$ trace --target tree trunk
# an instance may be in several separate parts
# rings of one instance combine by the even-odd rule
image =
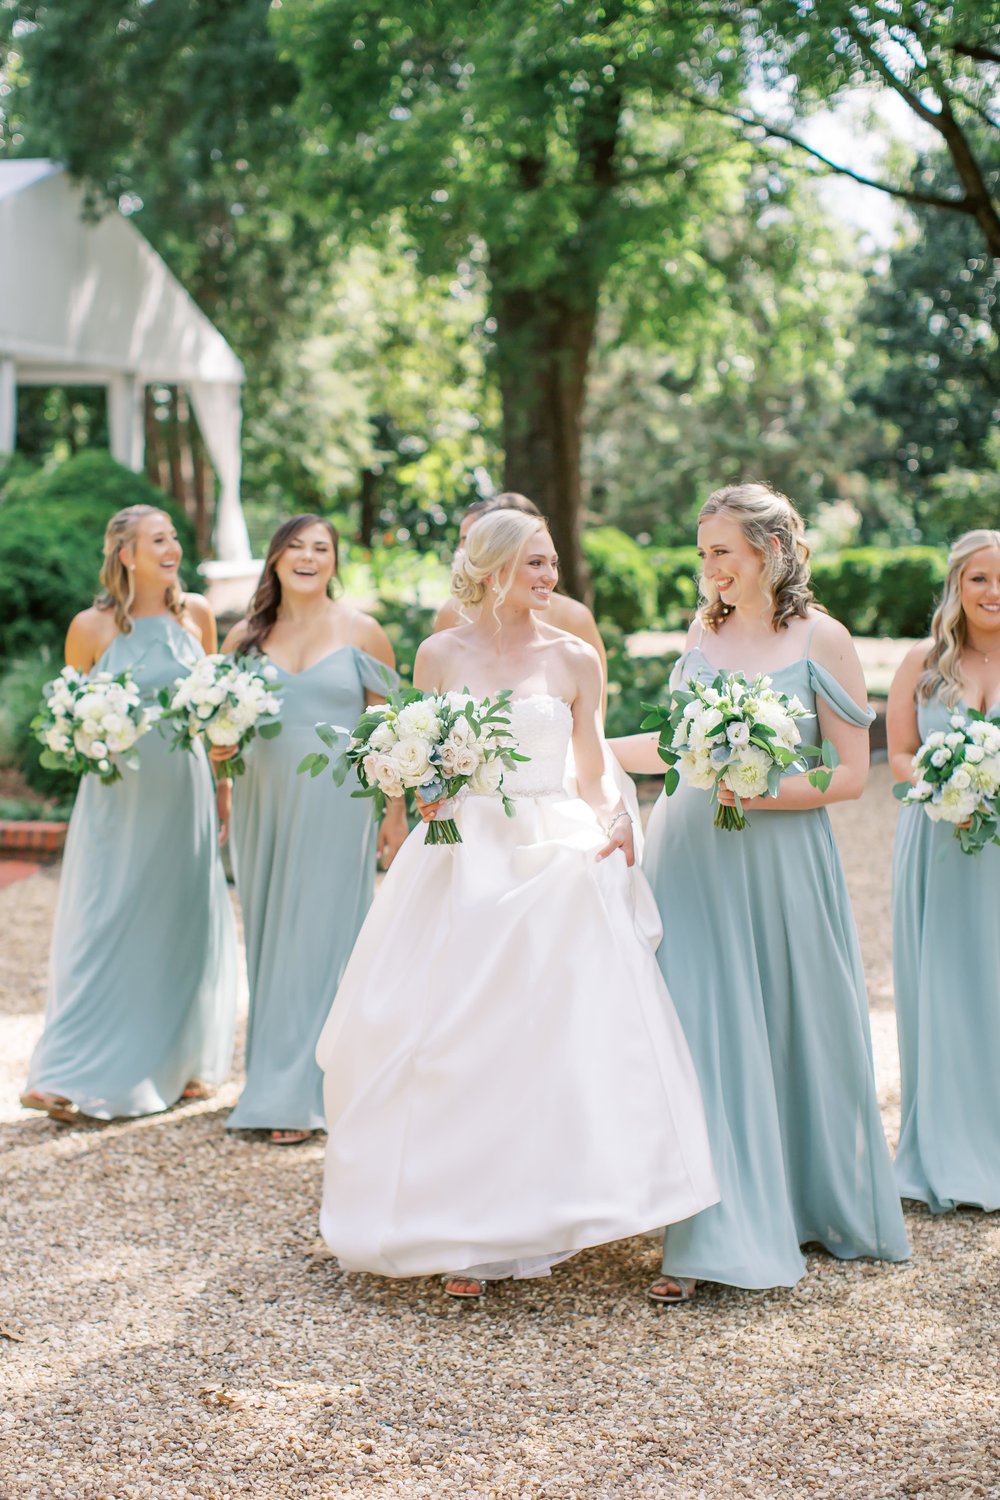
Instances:
[[[582,504],[581,473],[581,427],[588,362],[596,325],[597,289],[568,300],[564,284],[506,290],[494,275],[491,304],[497,324],[496,353],[502,398],[505,457],[504,487],[530,497],[547,518],[560,559],[561,580],[568,594],[587,600],[590,588],[579,540]]]
[[[189,410],[189,427],[193,464],[193,482],[196,537],[200,553],[204,558],[210,554],[212,539],[212,526],[214,515],[214,484],[213,475],[207,459],[203,441],[194,415]]]
[[[376,509],[379,481],[379,477],[371,468],[365,468],[361,474],[359,543],[366,548],[371,548],[374,533]]]
[[[170,414],[165,424],[166,430],[166,445],[169,473],[169,493],[177,504],[187,512],[186,493],[181,461],[178,400],[178,387],[170,386]]]

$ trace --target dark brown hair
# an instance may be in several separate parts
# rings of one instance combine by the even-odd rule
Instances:
[[[248,609],[246,630],[238,647],[241,652],[262,651],[265,642],[277,619],[281,603],[281,585],[276,572],[277,561],[295,537],[309,526],[319,524],[326,528],[332,541],[335,579],[339,568],[339,536],[331,522],[323,517],[310,514],[299,514],[283,522],[277,529],[270,540],[261,577]]]

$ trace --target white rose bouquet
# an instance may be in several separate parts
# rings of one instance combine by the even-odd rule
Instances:
[[[245,772],[244,752],[256,734],[270,739],[280,734],[280,688],[276,688],[277,669],[262,657],[231,657],[214,653],[201,659],[188,675],[160,693],[162,729],[172,738],[171,748],[191,749],[200,737],[212,747],[234,748],[235,754],[224,762],[228,774],[236,776]]]
[[[385,703],[368,707],[352,732],[325,723],[315,726],[322,741],[333,750],[344,736],[350,742],[333,763],[333,778],[341,785],[353,767],[361,784],[354,796],[372,798],[380,815],[387,799],[402,796],[407,789],[419,790],[424,803],[451,799],[466,791],[484,795],[500,793],[506,815],[514,816],[514,804],[502,791],[504,770],[529,758],[519,753],[510,730],[510,691],[501,692],[494,698],[475,698],[467,693],[425,694],[413,688],[389,693]],[[445,817],[428,822],[425,844],[454,844],[462,841],[455,820]],[[331,757],[320,751],[305,756],[297,771],[317,776],[330,764]]]
[[[128,670],[116,675],[103,671],[87,677],[71,667],[65,667],[59,675],[43,687],[43,705],[30,727],[44,748],[39,759],[44,766],[77,774],[95,773],[105,785],[121,780],[121,767],[136,768],[139,760],[133,748],[160,715],[157,707],[143,707],[139,690]]]
[[[775,691],[770,678],[762,673],[749,681],[741,674],[721,671],[710,685],[697,681],[673,692],[666,706],[644,704],[647,714],[641,728],[659,730],[659,756],[668,766],[663,785],[668,797],[676,790],[682,774],[693,786],[711,790],[717,803],[719,785],[729,787],[735,798],[735,807],[718,805],[713,826],[728,830],[741,830],[747,826],[742,800],[765,795],[777,796],[782,776],[790,772],[805,772],[812,784],[826,791],[839,758],[832,743],[825,740],[821,747],[803,745],[796,721],[809,713],[799,699]],[[820,757],[822,765],[810,770],[806,757]]]
[[[977,854],[989,843],[1000,843],[1000,718],[990,719],[978,711],[965,709],[950,716],[950,730],[930,733],[915,755],[912,764],[919,777],[915,784],[904,782],[894,786],[894,795],[906,805],[922,805],[929,818],[954,824],[963,853]]]

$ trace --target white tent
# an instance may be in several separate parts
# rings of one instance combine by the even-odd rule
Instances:
[[[240,449],[242,365],[227,343],[131,222],[114,210],[95,222],[84,217],[82,191],[59,164],[44,160],[0,160],[0,456],[15,449],[17,385],[106,385],[111,453],[123,465],[140,472],[144,461],[144,388],[151,383],[182,385],[188,391],[208,453],[220,480],[213,541],[219,560],[235,564],[250,559],[251,553],[240,498]]]

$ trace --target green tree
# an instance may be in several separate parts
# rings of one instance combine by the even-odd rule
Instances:
[[[584,580],[577,533],[581,506],[580,441],[585,388],[602,291],[610,271],[640,244],[658,243],[664,256],[712,211],[716,172],[729,173],[721,132],[701,120],[697,138],[689,131],[690,107],[677,102],[699,72],[712,73],[718,88],[736,88],[740,66],[736,26],[705,2],[656,11],[643,0],[555,5],[536,0],[501,3],[407,0],[386,10],[365,0],[287,0],[271,12],[274,31],[303,79],[297,107],[310,135],[304,180],[306,194],[364,230],[399,213],[427,268],[443,270],[476,253],[483,257],[502,406],[506,486],[530,493],[550,516],[570,589],[579,591]]]
[[[726,5],[745,16],[744,44],[755,61],[758,79],[778,91],[789,105],[786,124],[744,106],[733,108],[708,90],[701,90],[701,107],[727,115],[745,135],[790,143],[822,172],[838,172],[915,205],[934,208],[974,223],[989,254],[1000,259],[1000,199],[995,172],[1000,133],[997,91],[1000,80],[1000,8],[993,0],[808,0],[760,0],[755,6]],[[922,180],[920,169],[900,161],[875,178],[836,163],[804,140],[794,125],[797,117],[863,87],[889,91],[938,136],[949,168],[934,185]]]

